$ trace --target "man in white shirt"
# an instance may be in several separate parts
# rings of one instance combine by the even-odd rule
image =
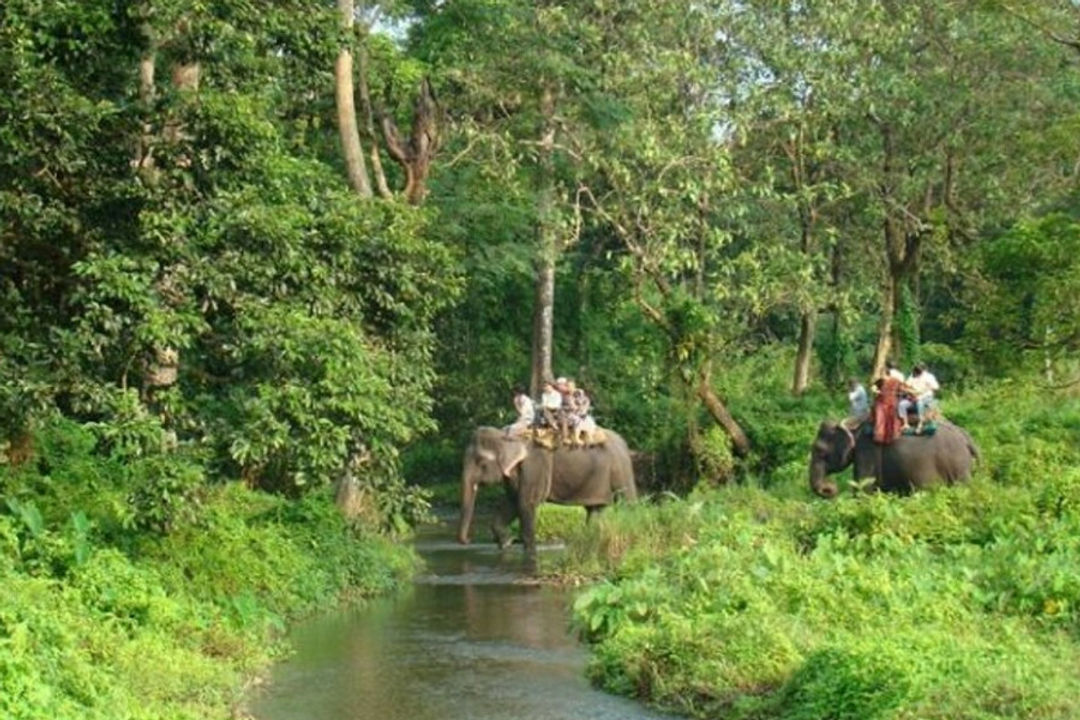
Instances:
[[[518,414],[517,419],[505,429],[508,436],[521,436],[526,434],[535,421],[535,410],[534,403],[524,388],[520,387],[515,389],[513,400],[513,404]]]
[[[869,400],[866,388],[857,378],[851,377],[849,381],[849,416],[842,422],[848,429],[853,431],[869,418],[870,411]]]
[[[900,382],[904,382],[905,378],[902,371],[898,368],[892,360],[887,360],[885,364],[886,376],[899,380]]]
[[[916,433],[921,433],[925,422],[926,414],[934,399],[934,394],[940,387],[936,377],[921,364],[914,365],[911,376],[905,382],[908,390],[915,398],[914,404],[918,418]],[[907,415],[912,403],[909,399],[905,398],[900,401],[900,417],[908,428]]]

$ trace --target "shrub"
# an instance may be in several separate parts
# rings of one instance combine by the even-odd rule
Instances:
[[[1072,409],[1056,407],[1031,414],[1021,434],[1004,429],[1016,416],[972,411],[984,398],[977,394],[956,400],[985,438],[1000,438],[1005,449],[984,438],[986,467],[972,483],[901,498],[880,495],[813,501],[751,487],[732,487],[615,509],[572,535],[567,556],[554,570],[607,578],[579,594],[574,607],[574,626],[593,646],[588,675],[599,685],[699,717],[792,720],[815,718],[876,718],[883,720],[1074,718],[1080,711],[1072,668],[1080,662],[1077,573],[1080,562],[1080,517],[1076,503],[1075,448],[1054,418],[1070,423]],[[1038,478],[1013,476],[1005,485],[994,464],[1011,449],[1034,442],[1043,452],[1021,460]]]
[[[348,596],[364,596],[390,590],[416,567],[410,548],[348,525],[325,490],[294,501],[230,484],[203,491],[187,513],[176,515],[168,533],[141,531],[138,525],[102,530],[116,520],[113,505],[131,487],[112,459],[87,452],[92,444],[81,431],[61,423],[50,428],[40,444],[43,461],[26,468],[1,470],[0,481],[13,496],[0,516],[0,716],[20,720],[43,718],[95,720],[222,717],[236,700],[241,678],[268,661],[280,648],[269,640],[282,630],[284,621]],[[65,519],[56,509],[76,507],[81,497],[78,479],[94,483],[109,501],[90,505],[93,518],[78,510]]]

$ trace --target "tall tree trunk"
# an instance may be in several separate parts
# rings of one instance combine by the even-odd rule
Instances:
[[[176,435],[167,412],[160,401],[161,393],[178,382],[181,365],[180,349],[170,346],[155,346],[147,363],[144,381],[145,401],[150,409],[161,417],[163,426],[167,428],[163,443],[165,449],[174,449],[176,442]],[[187,139],[183,117],[186,104],[196,102],[201,76],[201,62],[197,59],[190,59],[185,62],[175,62],[170,69],[171,82],[176,91],[183,99],[172,115],[166,119],[163,128],[164,141],[178,146]],[[183,274],[183,263],[175,263],[161,269],[160,275],[154,282],[155,290],[165,304],[173,308],[179,307],[184,301],[184,290],[178,276]],[[181,154],[176,155],[177,168],[188,168],[191,164],[191,158]],[[141,65],[140,70],[140,83],[143,78]],[[175,242],[183,242],[183,238],[176,238]]]
[[[872,376],[876,378],[883,376],[886,360],[891,357],[894,319],[897,297],[897,284],[895,276],[890,272],[885,279],[882,289],[882,298],[881,317],[878,332],[878,339],[875,351],[873,363]]]
[[[697,391],[699,397],[712,417],[725,431],[731,440],[734,451],[740,457],[746,456],[750,450],[750,442],[744,431],[728,410],[723,402],[716,394],[711,383],[711,361],[706,361],[701,369]]]
[[[354,98],[353,69],[353,57],[347,44],[340,49],[335,65],[335,95],[339,132],[341,140],[344,160],[350,185],[358,195],[365,198],[373,196],[359,135]],[[351,35],[355,20],[354,0],[338,0],[337,4],[342,28]]]
[[[152,125],[149,120],[153,107],[156,93],[155,86],[157,39],[149,18],[150,8],[144,3],[140,9],[144,16],[140,28],[145,46],[138,65],[138,94],[141,111],[146,119],[142,124],[140,135],[137,141],[134,162],[135,170],[147,185],[155,184],[157,178],[152,151]]]
[[[554,118],[555,108],[554,90],[546,83],[542,90],[540,107],[543,119],[539,149],[539,185],[537,197],[537,235],[538,249],[536,265],[536,288],[533,315],[532,369],[530,386],[533,394],[538,395],[542,384],[552,378],[553,326],[555,271],[558,249],[555,218],[555,198],[553,156],[555,132]]]
[[[882,228],[886,259],[886,275],[882,288],[882,302],[878,341],[875,350],[873,365],[873,377],[880,377],[883,373],[886,362],[896,350],[894,346],[896,313],[899,306],[901,288],[904,278],[914,266],[918,251],[919,233],[905,233],[903,225],[893,216],[901,202],[896,193],[899,183],[894,130],[886,123],[880,123],[879,128],[882,141],[882,178],[881,196],[884,219]]]
[[[908,278],[895,272],[892,279],[893,290],[892,295],[892,321],[890,351],[893,361],[902,368],[906,365],[908,354],[911,350],[907,345],[904,330],[905,320],[904,293]]]
[[[816,311],[803,311],[800,321],[800,329],[792,390],[795,395],[800,395],[805,392],[809,383],[811,359],[816,326]]]
[[[545,253],[537,260],[533,321],[532,364],[530,390],[535,395],[539,395],[544,383],[552,380],[553,376],[552,364],[553,346],[553,313],[555,281],[555,257]]]
[[[383,199],[392,199],[392,193],[387,182],[384,169],[381,162],[378,139],[375,131],[374,114],[370,96],[368,80],[367,53],[366,48],[361,48],[358,60],[358,83],[362,109],[364,113],[366,133],[368,141],[371,145],[370,154],[373,174],[377,191]]]
[[[851,368],[846,365],[847,353],[847,348],[841,335],[842,329],[842,315],[843,309],[840,303],[840,288],[843,281],[843,251],[840,239],[836,238],[833,245],[830,258],[830,282],[833,294],[830,310],[832,317],[832,333],[833,341],[832,356],[830,362],[830,370],[831,376],[827,379],[830,383],[839,385],[844,380],[844,376]]]
[[[797,352],[795,363],[792,389],[793,395],[800,395],[804,393],[809,383],[811,359],[816,325],[816,309],[812,307],[803,311],[800,320],[800,329]],[[811,263],[813,211],[806,207],[800,207],[801,237],[801,248],[807,263]],[[797,177],[797,187],[801,188],[801,173]]]

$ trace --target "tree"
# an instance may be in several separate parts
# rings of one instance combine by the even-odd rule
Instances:
[[[527,204],[533,217],[532,238],[517,238],[532,245],[534,294],[531,328],[531,384],[534,394],[551,375],[554,349],[554,285],[559,256],[574,239],[572,216],[576,137],[584,131],[581,115],[586,79],[593,70],[581,64],[580,48],[588,27],[585,17],[587,7],[505,0],[485,2],[471,0],[449,4],[421,4],[422,23],[414,30],[414,47],[421,58],[439,71],[443,97],[452,108],[458,132],[468,132],[473,152],[463,156],[462,163],[504,164],[498,175],[515,187],[513,192]],[[488,39],[480,45],[474,41],[478,35]]]
[[[965,336],[975,352],[999,371],[1013,369],[1031,357],[1040,365],[1047,383],[1054,384],[1060,375],[1054,369],[1080,349],[1080,223],[1074,213],[1056,212],[1037,218],[1023,218],[1011,228],[985,243],[979,252],[979,280],[967,288]]]
[[[102,451],[126,459],[155,457],[161,476],[141,479],[178,499],[192,489],[172,484],[185,461],[279,492],[298,493],[354,471],[373,503],[409,507],[397,460],[397,447],[430,427],[434,318],[457,293],[457,273],[447,249],[429,231],[430,214],[395,202],[361,203],[339,178],[334,105],[325,84],[325,71],[340,48],[331,9],[318,10],[299,0],[263,6],[243,3],[144,2],[126,9],[111,2],[74,3],[43,14],[34,2],[6,3],[0,17],[6,75],[0,79],[2,193],[0,403],[14,421],[7,434],[21,432],[32,417],[58,412],[93,425]]]
[[[1032,207],[1039,199],[1033,189],[1060,186],[1060,177],[1051,171],[1059,151],[1032,139],[1060,124],[1062,114],[1050,88],[1060,72],[1045,44],[1012,15],[969,3],[895,3],[885,0],[869,3],[763,3],[750,5],[731,33],[742,54],[751,59],[753,83],[742,86],[741,103],[759,106],[745,131],[779,138],[781,162],[770,161],[765,140],[748,143],[749,164],[766,162],[767,172],[784,181],[773,184],[773,192],[793,200],[805,247],[813,245],[812,231],[824,221],[829,234],[844,238],[849,250],[847,263],[834,253],[831,273],[833,285],[852,258],[878,258],[879,325],[872,369],[876,375],[890,354],[911,360],[917,355],[919,281],[928,260],[944,270],[976,241],[982,228],[998,222],[1018,205]],[[822,264],[810,255],[807,263],[820,282]],[[806,332],[801,332],[799,360],[805,359]],[[1008,135],[1019,141],[1003,146],[998,138]],[[798,389],[802,372],[799,362],[794,385]],[[1034,103],[1048,112],[1027,112]],[[830,205],[824,218],[822,203]]]
[[[373,195],[360,140],[354,98],[353,65],[351,45],[355,23],[355,7],[354,0],[337,0],[337,4],[344,41],[338,53],[334,68],[337,120],[341,140],[342,152],[350,185],[360,197],[367,198]]]

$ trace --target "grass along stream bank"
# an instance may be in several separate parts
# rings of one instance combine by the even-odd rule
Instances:
[[[821,415],[789,414],[772,432],[806,438],[801,449],[779,458],[771,475],[738,486],[698,490],[685,499],[670,498],[613,510],[585,528],[579,514],[546,507],[542,524],[548,537],[565,537],[570,547],[557,572],[593,580],[576,598],[573,623],[592,647],[589,677],[604,688],[697,717],[793,720],[1015,719],[1080,717],[1080,432],[1080,409],[1074,399],[1008,383],[970,392],[949,402],[950,415],[970,428],[982,447],[984,460],[972,484],[902,498],[879,496],[843,497],[834,503],[811,498],[806,483],[806,449]]]
[[[167,534],[128,525],[122,469],[88,452],[91,442],[73,423],[50,425],[38,438],[37,461],[16,469],[0,466],[0,485],[11,512],[0,516],[0,717],[12,720],[138,720],[222,718],[240,712],[246,684],[286,649],[277,639],[289,621],[349,599],[391,591],[414,570],[415,557],[409,547],[348,527],[325,492],[312,493],[297,501],[251,491],[235,483],[205,489],[191,511],[174,518]]]

